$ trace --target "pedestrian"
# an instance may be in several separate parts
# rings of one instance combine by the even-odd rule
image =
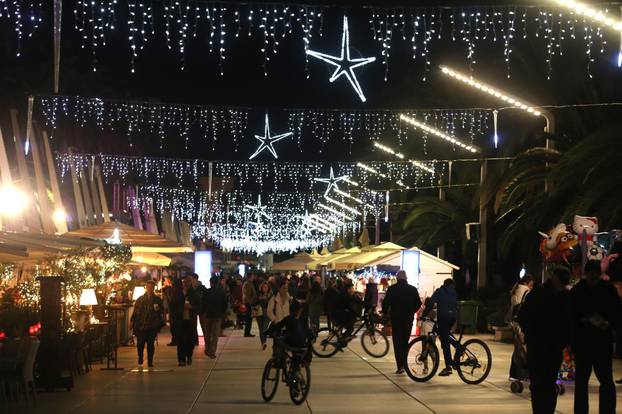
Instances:
[[[343,334],[340,340],[342,346],[345,346],[352,336],[354,329],[354,324],[357,318],[361,315],[362,309],[362,300],[355,291],[353,284],[350,282],[345,285],[343,290],[339,294],[335,311],[335,321],[343,330]]]
[[[332,326],[335,322],[335,316],[339,298],[339,291],[337,285],[337,280],[333,279],[329,279],[327,285],[328,285],[324,293],[324,309],[327,316],[327,321],[330,329]]]
[[[194,273],[190,273],[193,290],[194,289],[198,296],[200,304],[200,309],[198,313],[199,322],[202,330],[205,342],[206,323],[205,308],[205,294],[207,290],[207,286],[206,288],[199,279],[198,274]],[[207,347],[205,343],[206,349]]]
[[[266,331],[268,327],[269,320],[267,312],[268,304],[272,296],[273,296],[271,288],[268,282],[264,282],[259,286],[258,299],[258,305],[260,310],[256,318],[259,330],[260,339],[262,350],[265,350],[267,346],[267,335]]]
[[[313,280],[310,288],[308,297],[309,315],[310,326],[313,332],[317,332],[319,330],[320,320],[321,315],[324,310],[324,297],[321,285],[317,280]]]
[[[540,286],[535,288],[527,295],[518,315],[520,326],[525,335],[530,383],[532,411],[537,414],[553,414],[556,408],[557,396],[556,382],[563,357],[563,349],[570,343],[571,325],[571,311],[570,298],[566,287],[570,281],[570,274],[568,269],[560,267],[551,271],[549,279]]]
[[[528,293],[532,290],[534,283],[531,275],[526,274],[514,285],[510,292],[510,305],[505,320],[512,327],[515,343],[515,348],[511,358],[510,372],[509,375],[511,379],[526,379],[527,375],[526,370],[526,354],[524,344],[524,335],[518,322],[518,316],[521,307]]]
[[[292,299],[297,297],[298,289],[298,283],[299,281],[297,276],[295,275],[290,275],[288,286],[288,291],[289,295]]]
[[[216,352],[218,343],[218,339],[221,333],[221,328],[224,316],[228,306],[226,294],[220,286],[218,278],[215,276],[210,277],[210,288],[205,290],[203,306],[205,321],[204,335],[205,345],[205,354],[212,359],[216,359]]]
[[[246,281],[243,286],[243,299],[245,307],[245,318],[244,337],[254,337],[255,335],[251,334],[252,324],[252,316],[253,308],[257,303],[257,291],[254,284],[255,278],[254,274],[249,274]]]
[[[430,307],[437,306],[437,320],[439,335],[445,363],[445,368],[439,374],[439,376],[447,376],[452,374],[453,358],[452,359],[450,338],[451,334],[451,330],[457,319],[457,294],[455,288],[455,283],[453,279],[449,278],[444,281],[443,285],[434,292],[429,303]],[[426,315],[428,308],[426,306]]]
[[[174,284],[175,279],[170,275],[165,277],[164,283],[164,287],[162,289],[162,294],[165,311],[170,325],[171,340],[166,346],[176,346],[176,330],[173,324],[179,319],[176,319],[170,305],[171,299],[173,295],[174,288],[175,282]]]
[[[593,368],[600,385],[599,392],[599,413],[604,414],[614,414],[616,410],[616,394],[612,368],[613,349],[613,328],[620,320],[622,309],[617,291],[609,281],[601,280],[601,269],[599,261],[589,261],[585,267],[585,277],[571,291],[571,295],[573,327],[574,334],[572,344],[575,360],[575,389],[574,410],[575,414],[587,414],[589,410],[588,383]]]
[[[154,354],[155,350],[154,342],[159,331],[165,324],[164,319],[164,308],[162,299],[155,295],[155,285],[154,281],[150,280],[146,282],[144,295],[137,299],[134,305],[134,311],[131,318],[130,327],[137,339],[138,366],[143,366],[144,349],[146,344],[147,349],[148,367],[153,367]]]
[[[182,282],[182,291],[181,295],[175,295],[175,306],[181,306],[182,311],[182,319],[176,324],[178,328],[177,335],[177,354],[179,366],[191,365],[194,348],[197,341],[197,315],[201,307],[198,295],[192,285],[192,276],[185,276]],[[176,302],[181,302],[181,305]]]
[[[378,300],[378,286],[373,276],[370,276],[365,287],[364,304],[365,311],[375,313],[376,311]]]
[[[242,329],[243,325],[243,321],[245,317],[245,311],[243,312],[241,311],[243,307],[243,287],[241,279],[237,276],[230,285],[230,303],[233,310],[236,316],[236,329]]]
[[[421,306],[421,300],[417,288],[407,283],[407,276],[405,270],[400,270],[397,274],[398,283],[388,288],[384,299],[382,303],[382,312],[390,318],[392,327],[392,335],[395,358],[397,367],[396,374],[403,374],[407,365],[408,343],[412,331],[414,316]]]
[[[167,299],[169,306],[169,314],[172,339],[168,346],[177,346],[179,342],[178,339],[178,335],[181,330],[181,325],[183,318],[183,288],[181,278],[174,278],[172,281],[172,285],[171,289],[167,291]]]
[[[277,294],[271,297],[268,303],[267,310],[267,314],[269,319],[273,324],[277,324],[289,315],[290,307],[290,297],[288,291],[288,284],[284,281],[282,281]]]

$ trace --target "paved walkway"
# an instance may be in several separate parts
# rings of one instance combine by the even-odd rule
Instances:
[[[261,373],[270,351],[260,351],[258,338],[242,338],[240,331],[227,331],[229,336],[220,340],[217,360],[210,360],[204,356],[201,347],[191,367],[177,367],[175,348],[165,346],[169,336],[162,335],[156,351],[156,369],[150,372],[139,372],[136,368],[134,348],[120,348],[119,365],[127,369],[123,371],[101,371],[97,365],[91,373],[75,378],[76,387],[71,391],[39,394],[38,408],[30,408],[0,405],[0,412],[61,414],[78,413],[147,413],[151,414],[162,413],[300,413],[449,413],[481,414],[488,413],[530,413],[529,391],[519,395],[510,393],[507,375],[512,346],[491,341],[491,337],[485,337],[493,352],[493,368],[488,380],[479,385],[465,385],[456,374],[446,378],[436,377],[424,384],[414,383],[408,377],[392,374],[395,369],[391,351],[386,357],[379,359],[368,358],[357,342],[347,350],[329,359],[314,358],[312,365],[312,385],[307,404],[295,406],[291,403],[285,387],[281,383],[274,400],[267,405],[261,398],[260,389]],[[558,409],[561,413],[572,413],[573,385],[568,383],[566,395],[559,398]],[[597,412],[597,384],[591,384],[592,411]],[[622,376],[622,367],[615,361],[615,378]],[[622,389],[618,393],[618,405],[622,413]]]

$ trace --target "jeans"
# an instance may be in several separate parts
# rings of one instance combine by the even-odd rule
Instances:
[[[394,352],[397,368],[398,370],[407,368],[408,345],[413,325],[413,319],[408,320],[392,320],[392,335]]]
[[[204,332],[205,350],[206,354],[211,357],[215,357],[216,352],[218,343],[218,339],[220,334],[222,323],[222,317],[205,317],[205,328]]]
[[[158,331],[157,329],[150,329],[137,332],[137,348],[138,360],[139,364],[143,364],[144,349],[146,344],[147,348],[148,365],[153,365],[153,361],[155,349],[154,343],[157,335]]]
[[[451,352],[451,341],[450,343],[451,329],[456,321],[456,317],[438,317],[438,328],[441,345],[445,362],[446,368],[451,368],[453,365],[453,360]]]
[[[557,394],[556,383],[563,356],[561,350],[550,349],[545,345],[541,347],[528,344],[528,365],[529,371],[532,409],[533,413],[542,414],[554,414],[557,400]]]
[[[189,320],[182,320],[177,322],[177,350],[178,362],[183,363],[192,358],[196,339],[196,318],[192,318]]]
[[[309,317],[311,328],[314,332],[318,330],[319,329],[321,313],[310,312]]]
[[[245,322],[244,333],[245,336],[249,336],[251,334],[252,322],[252,306],[249,304],[245,304],[246,310],[244,317]]]
[[[269,323],[269,319],[265,313],[261,316],[256,317],[257,324],[259,329],[260,340],[261,344],[265,344],[267,341],[266,329],[268,328]]]
[[[612,366],[612,347],[611,341],[605,341],[588,344],[585,344],[575,347],[575,367],[576,365],[574,412],[577,414],[587,414],[589,411],[589,404],[588,383],[593,368],[596,376],[600,384],[599,391],[599,414],[614,414],[616,411],[616,391],[613,379]]]

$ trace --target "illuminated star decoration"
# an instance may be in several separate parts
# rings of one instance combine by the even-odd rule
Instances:
[[[342,176],[336,177],[335,178],[333,169],[331,166],[330,170],[330,174],[328,178],[314,178],[314,181],[322,182],[328,185],[324,194],[326,197],[332,188],[339,189],[337,184],[341,181],[343,181],[349,177],[347,176]]]
[[[307,54],[324,61],[336,67],[336,68],[329,80],[331,83],[344,74],[362,101],[367,101],[354,72],[355,68],[362,66],[375,61],[376,57],[361,58],[351,59],[348,24],[348,19],[344,15],[343,25],[343,29],[341,49],[341,56],[334,56],[310,50],[307,50]]]
[[[266,213],[267,206],[262,206],[261,201],[261,195],[258,195],[258,200],[257,205],[249,205],[245,206],[245,210],[251,210],[251,216],[253,216],[255,221],[249,221],[249,224],[253,224],[254,226],[258,228],[262,226],[261,219],[263,216],[268,222],[271,218],[267,212]]]
[[[289,132],[271,137],[270,132],[268,114],[265,114],[265,127],[263,136],[255,135],[254,137],[261,142],[260,146],[258,148],[249,158],[250,160],[257,156],[261,152],[266,149],[273,155],[275,159],[279,159],[273,145],[273,144],[287,137],[292,135],[292,132]]]

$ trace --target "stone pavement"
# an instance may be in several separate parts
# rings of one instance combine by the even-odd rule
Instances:
[[[358,342],[352,343],[349,349],[329,359],[314,358],[311,367],[312,373],[311,390],[306,404],[295,406],[290,402],[286,387],[281,383],[272,403],[263,403],[260,392],[260,380],[263,367],[270,355],[270,347],[265,352],[260,350],[258,338],[243,338],[240,331],[227,330],[229,336],[220,340],[217,360],[210,360],[204,356],[202,345],[195,354],[195,361],[191,367],[177,367],[175,348],[165,346],[169,339],[168,335],[161,335],[156,350],[155,370],[149,372],[136,370],[135,350],[129,347],[119,348],[119,366],[124,367],[123,371],[100,371],[101,366],[95,365],[93,371],[75,379],[75,388],[70,392],[62,391],[38,394],[38,408],[19,406],[0,401],[0,413],[43,413],[50,414],[89,413],[149,413],[303,413],[462,413],[469,414],[502,413],[530,413],[529,391],[516,395],[510,392],[507,377],[512,346],[491,341],[490,336],[482,336],[492,349],[493,367],[488,380],[479,385],[468,385],[462,382],[456,374],[446,378],[436,377],[427,383],[414,383],[406,375],[395,376],[392,349],[385,358],[375,359],[367,356]],[[566,394],[558,399],[558,412],[572,413],[573,387],[569,382]],[[597,383],[591,383],[591,412],[598,412]],[[614,367],[616,379],[622,376],[622,365],[616,360]],[[618,391],[618,407],[622,413],[622,391]]]

